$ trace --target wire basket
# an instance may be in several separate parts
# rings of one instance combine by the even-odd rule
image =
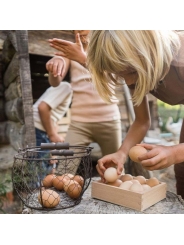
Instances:
[[[13,186],[21,200],[27,207],[39,210],[58,210],[72,207],[80,203],[83,195],[90,183],[92,174],[92,168],[91,151],[94,147],[75,146],[71,146],[67,143],[43,143],[38,147],[28,147],[25,149],[19,149],[18,153],[14,157],[14,162],[12,170],[12,178]]]

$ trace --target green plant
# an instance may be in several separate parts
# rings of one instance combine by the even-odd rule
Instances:
[[[6,213],[3,209],[4,200],[6,199],[6,184],[10,183],[10,180],[6,180],[4,183],[0,183],[0,213]]]

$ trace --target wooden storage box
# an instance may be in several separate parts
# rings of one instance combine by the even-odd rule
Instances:
[[[119,187],[116,187],[105,184],[95,181],[93,181],[92,184],[91,194],[92,198],[100,199],[101,200],[119,205],[123,206],[140,211],[142,211],[153,205],[158,202],[165,198],[166,198],[166,190],[167,186],[166,183],[162,182],[161,181],[159,185],[153,187],[149,190],[141,194],[137,193],[127,190],[120,189]]]

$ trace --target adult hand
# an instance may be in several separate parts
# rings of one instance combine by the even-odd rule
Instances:
[[[102,182],[105,182],[104,175],[105,170],[109,167],[113,167],[117,168],[117,174],[119,175],[121,174],[123,169],[123,165],[125,162],[126,158],[124,154],[121,153],[123,152],[118,151],[112,154],[107,155],[102,158],[98,160],[96,167],[97,170],[101,178]]]
[[[136,144],[142,146],[148,150],[149,151],[140,157],[138,157],[139,160],[143,167],[148,170],[157,170],[166,168],[170,166],[175,163],[175,151],[173,146],[154,145],[146,144],[142,143],[144,144]]]
[[[55,77],[60,76],[62,77],[64,75],[66,64],[65,60],[61,57],[53,57],[53,58],[49,60],[46,64],[46,68],[48,71],[49,72]]]
[[[86,54],[83,48],[83,45],[80,39],[80,36],[78,32],[75,36],[75,43],[61,39],[53,38],[54,39],[49,39],[50,45],[52,47],[58,50],[60,52],[56,52],[55,55],[64,57],[69,59],[72,60],[76,61],[82,64],[84,64],[86,61]]]

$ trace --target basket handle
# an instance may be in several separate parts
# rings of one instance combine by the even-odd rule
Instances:
[[[52,150],[51,153],[53,157],[55,155],[60,156],[73,156],[74,152],[70,150]]]
[[[42,148],[40,149],[69,149],[69,143],[62,143],[59,142],[55,143],[41,143],[40,147]]]

